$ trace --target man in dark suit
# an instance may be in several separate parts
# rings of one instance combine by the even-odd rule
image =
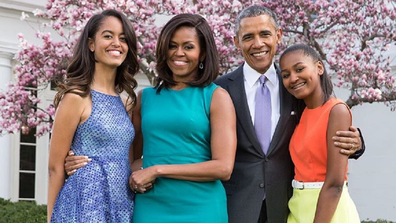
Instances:
[[[227,193],[229,222],[234,223],[253,223],[262,222],[277,223],[286,222],[288,211],[288,201],[292,194],[291,182],[294,176],[294,167],[289,154],[289,142],[304,106],[303,101],[299,101],[292,97],[283,86],[279,70],[273,61],[277,46],[281,42],[282,31],[277,22],[276,15],[270,10],[261,6],[252,6],[241,11],[236,21],[236,35],[234,39],[236,47],[241,51],[246,62],[234,71],[218,78],[215,82],[229,92],[235,106],[237,117],[237,149],[234,169],[230,180],[223,183]],[[270,92],[271,110],[270,144],[264,151],[255,131],[255,118],[260,112],[255,111],[256,104],[255,99],[256,91],[260,86],[259,78],[263,74],[266,79],[265,83]],[[353,154],[362,144],[356,129],[351,126],[352,132],[342,132],[338,144],[342,148],[351,150],[344,152],[348,155]]]

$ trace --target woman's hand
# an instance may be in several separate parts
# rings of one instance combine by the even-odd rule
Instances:
[[[154,167],[148,167],[150,168],[142,169],[132,172],[132,173],[129,179],[129,184],[131,189],[136,193],[136,192],[143,193],[153,188],[153,182],[154,184],[156,178],[154,173],[153,171]]]
[[[75,156],[73,151],[69,150],[68,154],[65,159],[65,162],[64,167],[65,171],[69,176],[73,175],[76,171],[78,169],[86,165],[88,165],[86,164],[92,160],[86,156]]]

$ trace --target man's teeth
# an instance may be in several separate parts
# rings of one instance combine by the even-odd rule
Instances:
[[[262,52],[258,53],[254,53],[253,56],[257,57],[262,56],[268,53],[266,52]]]

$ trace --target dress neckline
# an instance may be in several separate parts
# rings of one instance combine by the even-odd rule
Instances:
[[[177,92],[181,92],[187,89],[189,89],[193,87],[191,86],[186,86],[185,88],[179,89],[175,90],[177,89],[173,89],[169,87],[168,89],[171,91]]]
[[[112,95],[101,92],[93,89],[91,89],[91,91],[104,95],[114,97],[120,97],[120,95]]]

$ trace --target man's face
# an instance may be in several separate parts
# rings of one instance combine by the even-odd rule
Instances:
[[[276,52],[277,46],[280,42],[282,34],[282,29],[276,29],[273,21],[271,17],[267,15],[259,15],[261,16],[243,18],[240,22],[240,26],[238,34],[234,39],[235,44],[238,50],[242,51],[243,56],[248,65],[258,72],[262,74],[266,72],[271,65]]]

